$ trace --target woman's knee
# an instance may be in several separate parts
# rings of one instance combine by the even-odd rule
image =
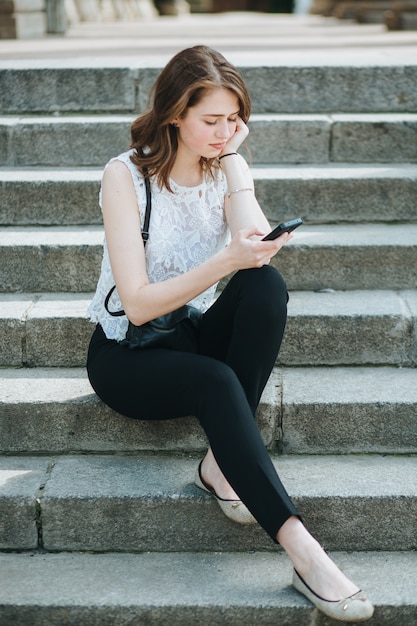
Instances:
[[[269,265],[265,265],[260,268],[244,270],[235,275],[239,282],[238,287],[242,297],[247,303],[250,309],[267,316],[267,320],[286,319],[287,311],[287,304],[289,298],[284,278],[277,269]]]
[[[282,275],[276,268],[271,265],[265,265],[259,268],[254,268],[240,271],[235,274],[234,279],[244,287],[254,293],[268,296],[273,294],[278,296],[282,295],[287,302],[287,289],[285,281]]]
[[[204,376],[201,376],[199,388],[199,402],[201,407],[214,404],[218,406],[242,401],[245,397],[243,389],[239,380],[236,374],[232,368],[224,362],[211,359],[210,366],[205,368]]]
[[[236,375],[232,368],[224,362],[212,359],[209,367],[205,368],[204,376],[201,384],[206,388],[208,392],[215,392],[218,390],[228,389],[233,388],[236,384],[240,384]]]

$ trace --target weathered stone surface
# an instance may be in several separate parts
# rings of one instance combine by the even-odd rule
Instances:
[[[25,341],[25,319],[28,311],[33,301],[33,297],[26,295],[17,295],[0,294],[0,333],[2,338],[0,352],[0,366],[17,367],[21,367],[26,360]]]
[[[329,288],[337,290],[378,289],[414,289],[417,285],[416,247],[417,241],[417,225],[390,225],[364,224],[359,228],[353,225],[333,226],[303,226],[297,230],[292,241],[272,260],[273,265],[282,271],[290,290],[317,290]]]
[[[408,307],[406,298],[392,291],[376,290],[326,293],[300,292],[290,292],[287,327],[279,357],[280,363],[293,366],[308,365],[393,365],[416,366],[415,316]],[[5,311],[0,318],[1,324],[10,325],[21,338],[15,349],[8,352],[7,345],[0,348],[0,359],[5,366],[20,365],[21,345],[25,346],[23,362],[32,366],[75,367],[84,367],[87,348],[93,326],[84,318],[91,294],[55,294],[39,296],[24,296],[24,318],[13,311],[15,297],[5,294],[0,297],[1,309]],[[50,337],[54,337],[55,347],[51,349]],[[408,300],[412,304],[414,296],[411,291]],[[16,342],[16,336],[11,334],[12,341]]]
[[[283,272],[289,290],[315,290],[330,288],[338,290],[377,289],[414,289],[417,285],[416,248],[417,238],[417,225],[367,225],[358,228],[352,225],[303,226],[298,229],[293,239],[271,262]],[[64,228],[57,227],[28,229],[22,228],[0,228],[0,251],[2,258],[0,269],[0,283],[4,292],[43,292],[87,292],[95,289],[101,263],[103,235],[102,228],[98,226],[72,227]]]
[[[254,552],[248,555],[229,552],[221,554],[194,553],[146,554],[1,554],[0,567],[7,574],[0,590],[0,618],[4,626],[61,626],[63,614],[67,626],[112,626],[126,622],[193,626],[197,623],[202,626],[238,626],[255,623],[264,626],[277,623],[287,626],[308,626],[312,620],[325,624],[311,604],[291,587],[291,565],[289,559],[282,553]],[[393,552],[339,553],[331,554],[338,565],[366,591],[376,607],[374,620],[381,626],[409,626],[413,624],[416,609],[414,581],[417,575],[417,565],[414,553]],[[165,590],[162,598],[160,588]]]
[[[39,500],[36,514],[45,548],[49,550],[152,551],[237,550],[274,549],[274,545],[258,526],[243,528],[227,520],[212,497],[197,489],[192,483],[197,459],[162,456],[112,456],[76,456],[55,458],[53,462],[37,457],[4,457],[1,466],[6,481],[0,503],[0,513],[13,526],[5,528],[7,532],[21,531],[21,523],[16,515],[9,520],[10,506],[23,507],[25,519],[31,518],[24,528],[34,528],[34,498]],[[351,456],[342,457],[298,456],[281,457],[274,460],[280,476],[314,534],[320,537],[329,549],[366,550],[410,550],[415,546],[416,479],[417,466],[415,457]],[[34,548],[27,537],[23,537],[19,548]],[[363,519],[368,522],[365,533]]]
[[[375,165],[371,166],[337,165],[264,167],[256,166],[252,168],[258,199],[269,219],[276,222],[302,215],[307,223],[369,223],[417,221],[417,171],[414,166],[404,164],[393,166]],[[104,160],[99,168],[44,169],[38,170],[10,168],[0,171],[0,224],[5,225],[26,225],[93,224],[102,222],[98,204],[98,192],[104,164]]]
[[[213,497],[199,490],[192,484],[197,460],[188,458],[181,459],[163,456],[118,457],[114,456],[68,457],[57,460],[43,493],[41,503],[44,545],[47,550],[142,551],[169,551],[274,549],[274,545],[258,525],[243,527],[233,523],[224,516]],[[415,547],[417,500],[416,493],[417,459],[412,457],[356,456],[343,457],[295,456],[275,458],[278,471],[289,493],[293,497],[312,532],[322,540],[329,549],[362,550],[409,550]]]
[[[417,499],[413,496],[414,488],[413,484],[417,476],[417,459],[413,457],[367,455],[359,456],[354,455],[321,457],[295,456],[279,457],[276,461],[276,466],[291,497],[297,501],[306,521],[308,527],[317,529],[312,533],[322,538],[325,545],[332,549],[337,545],[346,549],[392,549],[399,542],[407,549],[415,544],[415,521],[408,520],[402,532],[400,527],[407,515],[407,508],[414,509],[417,505]]]
[[[0,282],[3,291],[48,292],[83,292],[95,289],[101,265],[103,233],[101,228],[87,226],[81,227],[38,229],[10,228],[0,231],[0,243],[2,262],[0,269]]]
[[[9,150],[8,145],[9,135],[7,127],[0,124],[0,166],[3,166],[7,164]]]
[[[110,115],[84,116],[26,117],[5,117],[0,122],[0,132],[9,132],[9,147],[7,163],[14,166],[56,166],[65,167],[98,166],[103,167],[109,158],[126,150],[130,144],[130,126],[135,116]],[[251,117],[250,127],[251,131],[249,143],[252,163],[325,163],[329,161],[330,131],[330,120],[329,116],[311,115],[261,115]]]
[[[377,66],[335,67],[330,64],[326,66],[298,67],[294,66],[282,67],[272,66],[240,68],[252,95],[254,112],[286,112],[290,113],[303,112],[389,112],[404,111],[411,112],[417,110],[417,94],[415,88],[417,67],[412,65],[404,67],[386,66]]]
[[[392,115],[383,115],[373,114],[372,116],[354,115],[333,115],[331,154],[331,160],[340,162],[365,163],[384,162],[388,163],[403,162],[417,162],[417,115],[413,114]]]
[[[412,340],[412,318],[406,310],[402,298],[394,292],[373,290],[365,293],[360,291],[325,293],[297,292],[290,293],[289,310],[289,318],[279,358],[280,363],[295,365],[395,365],[413,365]]]
[[[138,78],[137,89],[136,111],[139,112],[144,111],[147,109],[149,102],[151,90],[162,68],[159,64],[155,67],[139,68],[137,78]]]
[[[36,499],[39,495],[39,489],[45,484],[48,468],[48,460],[40,458],[0,457],[0,549],[7,550],[33,549],[38,547],[38,532],[37,528],[38,516],[38,508]]]
[[[417,114],[396,114],[363,115],[353,114],[328,116],[316,114],[281,115],[275,114],[253,115],[249,121],[250,135],[248,141],[251,164],[255,164],[308,163],[316,165],[332,161],[345,163],[382,163],[411,162],[417,160],[417,141],[412,139],[417,131]],[[127,149],[130,144],[130,126],[135,116],[131,115],[90,115],[85,116],[23,117],[3,117],[0,123],[0,131],[5,138],[3,161],[7,164],[15,166],[55,166],[66,167],[103,166],[110,158]],[[351,167],[349,171],[353,177],[356,168]],[[249,158],[244,146],[241,153]]]
[[[410,313],[412,321],[412,337],[411,350],[412,356],[414,363],[417,363],[417,291],[405,291],[400,294],[404,299],[406,310]]]
[[[100,182],[103,170],[71,170],[59,169],[38,171],[34,170],[20,170],[14,169],[0,171],[0,192],[2,200],[0,207],[0,224],[5,225],[17,226],[36,225],[63,225],[98,224],[102,223],[101,213],[98,203]]]
[[[82,452],[134,452],[148,450],[159,450],[193,452],[206,450],[208,445],[203,431],[196,419],[191,417],[153,422],[129,419],[112,411],[99,400],[90,386],[85,369],[44,369],[36,368],[0,371],[0,451],[4,453],[24,453],[28,454]],[[264,391],[258,410],[257,422],[266,445],[274,446],[277,438],[280,413],[281,376],[277,369],[272,375]]]
[[[36,119],[37,118],[27,118],[17,123],[13,130],[12,151],[10,160],[16,167],[39,166],[66,167],[100,166],[102,169],[110,158],[128,149],[130,142],[130,126],[132,118],[116,116],[110,120],[109,118],[96,117],[92,120],[84,117]],[[36,151],[32,148],[36,144]]]
[[[329,151],[331,127],[329,116],[303,115],[298,116],[292,115],[256,115],[251,117],[249,125],[250,131],[248,143],[252,163],[275,164],[282,163],[327,163],[329,159]],[[245,157],[245,148],[240,151]]]
[[[325,449],[328,453],[337,454],[381,452],[395,454],[417,452],[417,427],[416,423],[417,405],[417,370],[412,368],[366,368],[360,367],[334,368],[296,368],[286,369],[283,374],[283,449],[284,453],[307,454],[321,454]]]
[[[86,360],[89,341],[94,327],[86,318],[86,311],[91,298],[87,295],[78,294],[69,300],[64,294],[51,296],[45,295],[36,302],[28,314],[26,324],[26,357],[28,366],[41,367],[57,366],[62,367],[72,367],[82,365]]]
[[[0,68],[0,110],[4,113],[75,111],[97,112],[106,111],[135,111],[135,79],[136,71],[128,68],[113,68],[109,67],[93,68],[86,67],[82,68],[68,67],[55,68],[51,67],[33,68]]]
[[[281,370],[275,370],[263,394],[258,412],[258,424],[265,442],[272,450],[276,445],[287,454],[413,453],[417,452],[417,434],[415,420],[417,401],[416,370],[412,368],[317,367],[313,368],[290,368],[283,371],[283,389],[281,393]],[[193,452],[206,450],[207,442],[201,427],[194,418],[150,422],[128,419],[108,409],[95,395],[88,381],[85,369],[32,368],[15,370],[5,369],[0,372],[0,452],[10,454],[24,454],[83,452],[117,452],[160,451]]]
[[[331,164],[323,166],[308,166],[254,167],[253,171],[258,201],[270,219],[279,222],[301,214],[308,223],[328,223],[347,222],[354,223],[367,222],[372,223],[409,221],[416,222],[417,216],[417,168],[413,165],[342,165]]]
[[[366,113],[383,112],[417,112],[417,98],[415,90],[417,66],[413,65],[406,67],[391,65],[373,67],[273,67],[240,67],[253,99],[253,113],[329,113],[333,111]],[[84,61],[84,67],[77,68],[51,63],[49,68],[42,67],[0,68],[0,110],[4,113],[54,111],[143,111],[146,106],[151,88],[161,69],[161,65],[144,67],[139,65],[127,67],[121,62],[119,67],[89,67]],[[136,98],[136,79],[138,89]]]

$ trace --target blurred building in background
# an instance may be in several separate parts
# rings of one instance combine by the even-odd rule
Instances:
[[[179,16],[191,13],[214,13],[240,11],[251,11],[277,13],[313,14],[351,20],[362,23],[382,23],[392,30],[417,29],[417,0],[0,0],[0,39],[20,39],[42,37],[48,33],[65,34],[69,25],[87,22],[129,20],[127,21],[155,18],[159,16]]]

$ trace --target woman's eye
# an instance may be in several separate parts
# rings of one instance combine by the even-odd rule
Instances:
[[[211,126],[216,124],[216,122],[213,122],[205,121],[206,124]]]

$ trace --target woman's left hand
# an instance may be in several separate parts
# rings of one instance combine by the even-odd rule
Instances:
[[[237,152],[242,143],[244,142],[247,137],[249,133],[249,128],[242,119],[238,116],[236,120],[236,128],[234,133],[227,142],[224,147],[220,155],[219,154],[220,158],[223,154],[227,154],[231,152]]]

